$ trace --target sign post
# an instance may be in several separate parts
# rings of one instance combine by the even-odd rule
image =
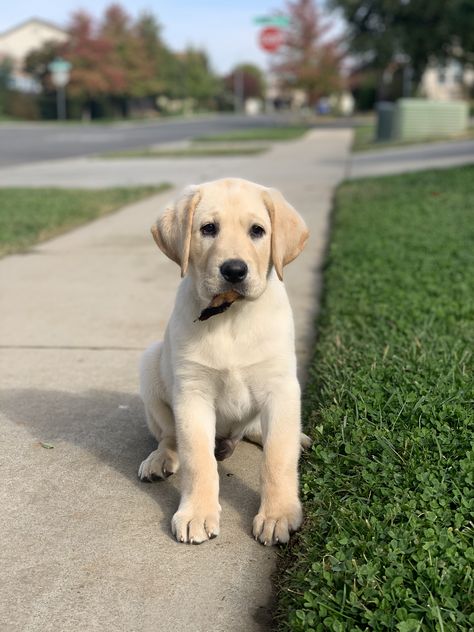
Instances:
[[[285,28],[290,25],[290,18],[285,15],[277,15],[273,16],[259,16],[253,19],[254,23],[260,26],[266,27],[267,26],[271,26]]]
[[[244,76],[242,68],[236,67],[234,73],[233,83],[234,93],[234,109],[235,113],[240,112],[244,109]]]
[[[254,23],[262,28],[259,33],[258,38],[260,48],[269,53],[276,53],[282,45],[284,45],[286,38],[286,30],[290,25],[290,17],[283,15],[275,15],[273,16],[259,16],[253,19]]]
[[[51,80],[56,89],[57,103],[57,116],[58,120],[66,120],[66,97],[65,88],[69,81],[70,77],[71,63],[61,58],[57,58],[47,66],[51,74]]]
[[[287,31],[291,25],[291,20],[289,16],[280,14],[281,15],[259,16],[254,18],[252,22],[262,28],[258,34],[258,42],[261,49],[270,54],[274,54],[287,42]],[[270,97],[270,90],[267,83],[265,102],[265,109],[267,112],[273,110],[272,100],[276,97]],[[270,77],[273,84],[272,92],[274,93],[277,89],[275,80],[270,73]]]

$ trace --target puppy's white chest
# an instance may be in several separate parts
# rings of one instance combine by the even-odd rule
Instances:
[[[216,397],[216,414],[217,432],[218,436],[233,436],[239,434],[239,428],[245,426],[251,418],[257,414],[257,403],[247,381],[246,376],[244,371],[237,369],[229,369],[220,372],[217,388]]]

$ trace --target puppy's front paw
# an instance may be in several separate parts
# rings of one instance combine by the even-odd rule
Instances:
[[[219,533],[220,507],[218,504],[215,509],[209,508],[203,509],[197,508],[196,510],[190,509],[180,509],[173,515],[171,526],[173,534],[178,542],[194,544],[199,544],[207,540],[216,537]]]
[[[256,540],[267,546],[282,543],[288,543],[291,533],[295,531],[300,527],[302,520],[302,510],[299,501],[295,501],[292,505],[282,510],[277,510],[274,506],[272,510],[267,510],[264,506],[260,507],[259,513],[255,517],[253,523],[253,534]]]

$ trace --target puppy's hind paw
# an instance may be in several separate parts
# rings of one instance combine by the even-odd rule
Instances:
[[[236,446],[238,442],[238,439],[220,438],[216,438],[214,455],[217,461],[222,461],[230,457],[233,453]]]
[[[313,441],[309,436],[304,433],[300,433],[300,444],[302,449],[304,450],[309,449],[312,445]]]
[[[141,464],[138,471],[138,475],[141,481],[148,482],[165,479],[177,472],[179,466],[179,462],[177,454],[175,451],[169,448],[160,448],[160,445],[157,450],[153,451]]]

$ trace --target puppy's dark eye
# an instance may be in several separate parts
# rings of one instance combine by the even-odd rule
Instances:
[[[201,226],[200,231],[203,236],[209,236],[214,237],[216,236],[218,232],[218,228],[217,224],[213,223],[208,223]]]
[[[264,228],[259,225],[255,224],[251,226],[249,233],[251,237],[257,239],[262,237],[266,234]]]

